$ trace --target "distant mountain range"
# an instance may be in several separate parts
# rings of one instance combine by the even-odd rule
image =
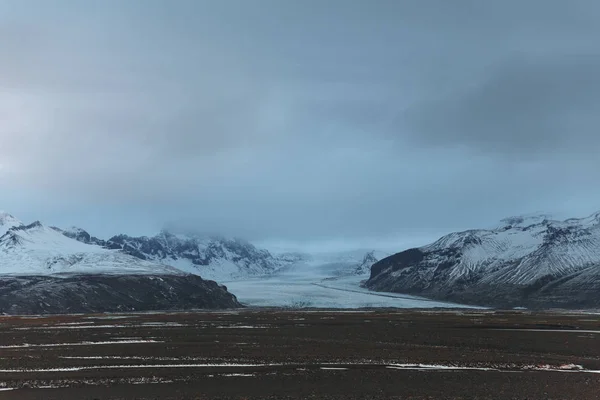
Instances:
[[[546,215],[536,215],[506,218],[496,228],[471,230],[449,234],[426,246],[406,250],[391,256],[375,251],[360,251],[314,255],[302,253],[272,254],[243,240],[174,233],[163,231],[152,237],[133,237],[121,234],[106,240],[100,239],[79,228],[60,229],[37,222],[27,225],[7,213],[0,213],[0,312],[76,312],[106,310],[223,307],[238,306],[237,300],[225,287],[204,279],[222,282],[272,274],[293,265],[322,266],[333,275],[355,274],[368,276],[364,286],[372,290],[405,293],[458,303],[498,307],[563,308],[585,308],[600,307],[600,212],[582,219],[555,220]],[[124,290],[125,280],[132,290]],[[141,293],[155,293],[147,298]]]
[[[185,235],[163,231],[152,237],[133,237],[122,234],[114,236],[107,240],[99,239],[83,229],[74,227],[66,229],[47,226],[39,222],[26,224],[9,214],[0,212],[0,312],[19,313],[49,313],[164,309],[232,307],[239,306],[236,298],[224,287],[204,278],[221,282],[271,274],[287,266],[298,264],[325,264],[337,266],[336,271],[345,274],[365,274],[376,260],[374,252],[349,252],[315,256],[303,253],[289,253],[274,255],[243,240],[189,234]]]
[[[449,234],[426,246],[406,250],[381,260],[372,266],[370,277],[364,286],[373,290],[415,294],[437,299],[463,303],[503,307],[554,307],[577,308],[600,307],[600,212],[586,218],[561,221],[553,220],[546,215],[506,218],[497,228],[489,230],[472,230]]]
[[[213,279],[218,281],[227,280],[248,276],[269,274],[287,264],[286,260],[277,258],[264,249],[258,249],[253,245],[240,239],[229,239],[215,236],[209,237],[190,235],[173,234],[167,231],[163,231],[153,237],[131,237],[123,234],[115,236],[104,242],[98,243],[98,239],[91,238],[90,241],[110,249],[116,249],[138,258],[172,266],[189,273],[198,274],[208,279]],[[77,240],[86,239],[90,235],[80,229],[77,233]],[[72,235],[74,231],[69,231],[65,235]]]
[[[347,264],[348,273],[364,274],[383,253],[363,250],[320,254],[292,253],[272,254],[267,250],[257,248],[247,241],[216,236],[205,236],[190,234],[176,234],[164,230],[152,237],[136,237],[120,234],[105,240],[93,236],[84,229],[73,227],[66,229],[46,226],[39,222],[26,225],[10,214],[0,212],[0,275],[34,275],[87,273],[110,274],[123,274],[192,273],[207,279],[222,281],[260,275],[268,275],[288,265],[302,263],[315,264]]]
[[[39,222],[26,225],[8,213],[0,213],[0,313],[53,313],[198,308],[224,308],[240,306],[235,297],[229,293],[225,287],[178,269],[155,261],[133,256],[126,252],[104,247],[99,239],[89,237],[81,230],[64,231],[46,226]]]
[[[371,250],[361,250],[313,254],[298,252],[288,252],[273,254],[267,250],[258,248],[243,239],[230,239],[219,236],[204,236],[192,234],[177,234],[164,230],[152,237],[133,237],[122,234],[114,236],[107,240],[98,239],[82,229],[74,227],[65,230],[53,227],[57,232],[83,243],[99,246],[108,249],[117,250],[142,260],[174,267],[180,270],[218,281],[226,281],[249,277],[271,274],[287,266],[298,264],[326,265],[338,264],[342,274],[368,274],[373,263],[389,254]]]

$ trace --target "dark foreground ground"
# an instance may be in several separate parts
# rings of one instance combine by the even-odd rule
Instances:
[[[55,316],[51,317],[0,317],[0,398],[33,399],[428,399],[600,399],[600,314],[574,314],[476,311],[444,312],[386,311],[362,312],[307,312],[245,310],[232,312]]]

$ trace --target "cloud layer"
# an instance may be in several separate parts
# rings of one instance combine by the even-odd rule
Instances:
[[[540,210],[579,216],[600,208],[600,191],[594,183],[598,176],[600,84],[600,6],[594,1],[402,1],[236,1],[77,1],[7,0],[0,5],[0,206],[26,219],[43,219],[59,225],[80,224],[102,236],[121,231],[147,235],[167,224],[261,241],[356,243],[405,243],[459,229],[490,225],[503,216]]]

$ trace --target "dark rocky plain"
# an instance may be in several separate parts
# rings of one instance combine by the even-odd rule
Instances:
[[[44,316],[0,316],[0,399],[383,399],[600,399],[600,313],[464,310],[458,311],[362,310],[358,311],[245,309],[232,311],[66,315]]]

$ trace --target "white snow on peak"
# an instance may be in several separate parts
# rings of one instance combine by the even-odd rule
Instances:
[[[146,261],[130,256],[118,251],[105,249],[99,246],[85,244],[69,238],[57,231],[38,222],[26,226],[22,225],[12,226],[0,239],[0,275],[22,275],[85,274],[175,274],[182,272],[172,267]]]
[[[126,235],[121,235],[110,238],[109,242],[125,247],[131,252],[132,248],[137,254],[141,254],[148,260],[173,266],[188,273],[199,275],[203,278],[219,281],[217,282],[243,277],[261,275],[267,275],[287,264],[282,260],[278,259],[265,250],[258,249],[246,241],[239,239],[228,239],[216,236],[210,236],[190,234],[172,233],[164,230],[154,237],[130,237]]]
[[[482,282],[495,283],[528,284],[547,276],[562,276],[576,270],[600,264],[600,212],[585,218],[574,218],[563,221],[549,219],[547,215],[507,218],[503,226],[492,230],[473,230],[449,234],[430,245],[420,248],[428,254],[427,265],[437,265],[452,264],[451,280],[455,280],[475,274],[483,276]]]
[[[574,218],[568,219],[563,223],[568,224],[580,225],[586,227],[592,227],[598,225],[600,225],[600,211],[599,211],[585,218],[580,219]]]
[[[0,237],[4,235],[10,228],[17,226],[22,226],[23,224],[22,222],[13,216],[12,215],[0,210]]]

